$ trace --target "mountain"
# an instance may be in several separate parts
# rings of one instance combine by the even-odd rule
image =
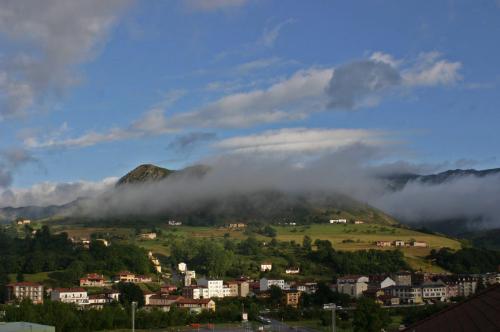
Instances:
[[[121,186],[131,184],[136,184],[143,183],[160,181],[168,177],[183,177],[181,176],[201,178],[211,169],[205,165],[195,165],[179,170],[172,170],[149,164],[144,164],[137,167],[118,180],[116,186]]]
[[[463,169],[448,170],[440,173],[427,175],[422,175],[410,173],[397,174],[385,176],[385,179],[389,180],[389,187],[393,190],[399,190],[403,188],[406,184],[413,181],[428,184],[441,184],[452,180],[469,176],[482,177],[491,175],[500,174],[500,168],[496,168],[492,169],[480,170],[471,169],[461,170]]]
[[[160,167],[150,164],[144,164],[137,167],[119,179],[116,185],[119,186],[127,184],[141,183],[153,181],[158,181],[163,179],[175,172],[175,171]]]

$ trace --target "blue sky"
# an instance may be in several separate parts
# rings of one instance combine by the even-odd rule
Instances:
[[[119,176],[141,163],[153,163],[172,168],[179,168],[221,153],[321,154],[355,143],[394,147],[391,159],[453,167],[498,168],[500,133],[500,65],[500,3],[496,1],[284,1],[245,0],[123,1],[22,1],[2,2],[0,9],[0,179],[4,178],[2,190],[30,187],[43,182],[60,183],[76,181],[98,182],[105,178]]]

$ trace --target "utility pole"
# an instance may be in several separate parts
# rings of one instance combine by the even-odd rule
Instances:
[[[326,309],[331,309],[332,313],[332,332],[335,332],[336,328],[335,324],[336,324],[335,316],[336,310],[336,304],[334,303],[330,303],[328,304],[324,304],[323,308]]]
[[[134,300],[131,304],[131,309],[132,313],[131,311],[132,319],[132,332],[135,332],[135,310],[137,306],[137,302],[135,301]]]

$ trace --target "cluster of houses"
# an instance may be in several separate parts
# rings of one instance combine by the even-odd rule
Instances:
[[[396,240],[394,241],[376,241],[376,246],[381,247],[411,247],[424,248],[428,247],[428,243],[421,241],[408,241],[400,240]]]
[[[445,302],[456,297],[467,297],[475,293],[480,282],[486,285],[490,285],[500,283],[500,273],[494,273],[479,275],[446,275],[422,273],[414,274],[410,272],[405,271],[388,275],[376,275],[372,276],[350,275],[337,278],[337,283],[331,286],[332,289],[340,293],[344,293],[356,298],[363,296],[372,297],[378,302],[383,305],[410,305],[428,303],[440,301]]]

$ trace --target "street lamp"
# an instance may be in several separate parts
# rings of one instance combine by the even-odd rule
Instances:
[[[132,332],[135,332],[135,310],[137,306],[137,302],[136,301],[132,301],[134,302],[131,302],[131,310],[132,320]]]
[[[336,304],[334,303],[328,303],[330,304],[325,304],[323,305],[323,309],[327,310],[331,310],[332,312],[332,332],[335,332],[335,316]]]

